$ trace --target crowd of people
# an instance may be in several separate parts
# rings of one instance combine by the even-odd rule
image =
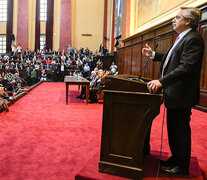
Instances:
[[[12,52],[8,54],[0,55],[0,85],[5,92],[0,94],[0,98],[5,100],[0,100],[0,107],[3,104],[4,109],[8,110],[7,101],[10,101],[13,96],[21,91],[23,91],[25,86],[31,86],[35,84],[39,81],[47,81],[50,74],[52,77],[52,81],[57,82],[57,81],[64,82],[64,75],[79,75],[84,77],[91,81],[91,93],[90,91],[91,102],[96,102],[95,91],[97,91],[100,84],[99,82],[104,82],[102,79],[108,74],[116,74],[117,70],[117,66],[113,63],[111,67],[110,66],[111,71],[104,72],[102,68],[103,64],[99,58],[104,54],[101,48],[98,53],[96,48],[94,53],[87,48],[86,49],[82,48],[79,51],[69,45],[68,46],[66,51],[62,50],[55,51],[47,50],[46,46],[41,50],[33,51],[26,49],[23,53],[20,43],[17,47],[12,44]],[[84,87],[82,91],[82,95],[84,92]],[[85,97],[81,95],[81,99]],[[23,74],[19,72],[24,72]],[[21,90],[16,90],[19,88]]]

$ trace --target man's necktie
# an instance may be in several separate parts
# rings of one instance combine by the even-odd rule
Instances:
[[[162,78],[164,74],[164,71],[168,63],[173,51],[175,48],[178,42],[179,38],[179,36],[178,36],[175,41],[175,42],[169,52],[165,60],[162,70]]]

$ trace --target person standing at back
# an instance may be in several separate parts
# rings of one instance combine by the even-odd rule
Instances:
[[[181,7],[180,10],[172,21],[173,30],[174,30],[178,33],[178,37],[173,45],[166,54],[163,54],[155,52],[147,45],[142,50],[142,54],[147,57],[151,57],[155,61],[161,61],[161,79],[149,81],[147,87],[151,93],[156,93],[159,88],[164,88],[164,102],[167,109],[167,119],[168,137],[171,153],[171,157],[167,160],[160,160],[161,167],[160,170],[167,173],[172,174],[189,175],[189,170],[191,151],[191,131],[190,124],[191,108],[199,103],[200,87],[200,75],[202,62],[204,51],[204,42],[201,36],[196,29],[197,29],[201,17],[201,13],[199,9],[191,7]]]

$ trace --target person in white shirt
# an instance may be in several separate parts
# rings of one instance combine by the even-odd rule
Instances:
[[[90,76],[90,67],[87,62],[84,66],[83,71],[83,75],[85,78]]]
[[[113,76],[115,74],[117,70],[117,64],[116,66],[114,62],[112,62],[112,66],[111,64],[110,69]]]

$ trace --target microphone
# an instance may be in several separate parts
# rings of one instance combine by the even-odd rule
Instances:
[[[140,73],[138,77],[138,82],[140,80],[142,73],[148,63],[150,59],[150,58],[149,56],[142,68]],[[154,49],[154,51],[157,49],[158,45],[157,43]]]

